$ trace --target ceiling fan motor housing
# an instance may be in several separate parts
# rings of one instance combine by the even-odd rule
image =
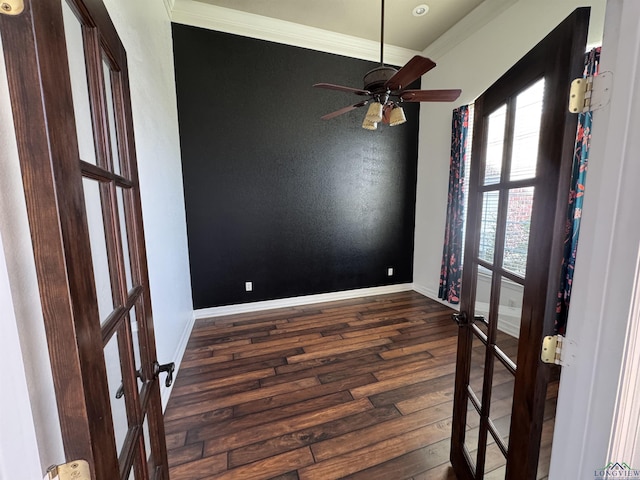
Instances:
[[[384,66],[375,68],[366,73],[363,79],[364,83],[364,90],[367,90],[373,93],[385,93],[387,89],[386,90],[385,83],[396,74],[398,70],[392,67]]]

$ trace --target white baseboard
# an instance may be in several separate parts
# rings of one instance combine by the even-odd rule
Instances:
[[[327,302],[361,297],[386,294],[412,290],[414,285],[406,283],[379,287],[374,287],[351,290],[321,294],[303,296],[233,305],[200,309],[194,311],[195,319],[199,319],[215,317],[273,309],[304,305],[316,303]]]
[[[498,330],[499,330],[515,338],[519,338],[520,332],[521,309],[512,307],[500,308],[500,316],[498,326]]]
[[[518,339],[519,337],[520,325],[520,308],[502,306],[500,310],[500,320],[498,329],[503,332]],[[427,287],[414,283],[413,286],[413,290],[429,298],[453,309],[459,311],[460,306],[458,305],[451,304],[437,297],[437,292]],[[478,304],[477,308],[488,312],[488,304]]]
[[[181,362],[185,352],[196,318],[194,314],[185,326],[181,337],[173,357],[175,366],[174,375],[174,384],[167,388],[162,380],[160,385],[161,391],[162,410],[164,412],[167,406],[173,386],[175,385],[175,379],[179,371]]]
[[[513,307],[502,305],[499,308],[498,330],[514,338],[519,338],[520,331],[521,307]],[[483,315],[486,319],[488,316],[489,308],[489,304],[485,302],[476,302],[475,311],[475,315]]]
[[[429,298],[430,299],[449,307],[455,310],[459,311],[460,305],[452,304],[442,299],[438,298],[438,293],[434,290],[419,284],[413,283],[412,285],[412,289],[417,292]]]

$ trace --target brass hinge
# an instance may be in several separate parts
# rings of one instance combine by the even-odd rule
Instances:
[[[18,15],[24,11],[24,0],[0,0],[0,13],[8,15]]]
[[[571,84],[569,104],[569,111],[572,113],[583,113],[600,109],[609,104],[613,80],[613,76],[612,72],[601,72],[598,75],[574,79]]]
[[[45,475],[44,480],[91,480],[90,470],[88,462],[84,460],[76,460],[62,465],[54,465],[50,467]]]
[[[561,335],[545,336],[542,343],[541,358],[542,362],[547,363],[555,364],[563,366],[568,366],[572,363],[574,356],[574,349],[575,343],[567,339]]]

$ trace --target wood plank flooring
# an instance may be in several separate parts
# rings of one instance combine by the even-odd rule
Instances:
[[[448,462],[451,422],[457,328],[451,320],[451,310],[412,291],[402,293],[200,320],[195,325],[165,416],[171,480],[232,479],[328,480],[341,478],[364,479],[455,479]]]
[[[194,327],[165,416],[171,480],[231,479],[326,480],[343,478],[369,480],[455,480],[449,459],[457,328],[451,319],[452,310],[415,292],[400,293],[201,320]]]

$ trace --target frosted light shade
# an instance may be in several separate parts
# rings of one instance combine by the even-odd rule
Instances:
[[[365,118],[362,125],[362,128],[369,130],[376,130],[377,128],[377,122],[372,122],[368,120]]]
[[[383,105],[378,102],[372,102],[369,107],[365,119],[370,122],[377,123],[381,121],[383,117]]]
[[[389,124],[390,126],[394,126],[402,124],[406,122],[406,117],[402,108],[400,107],[396,107],[391,110],[389,118]]]

